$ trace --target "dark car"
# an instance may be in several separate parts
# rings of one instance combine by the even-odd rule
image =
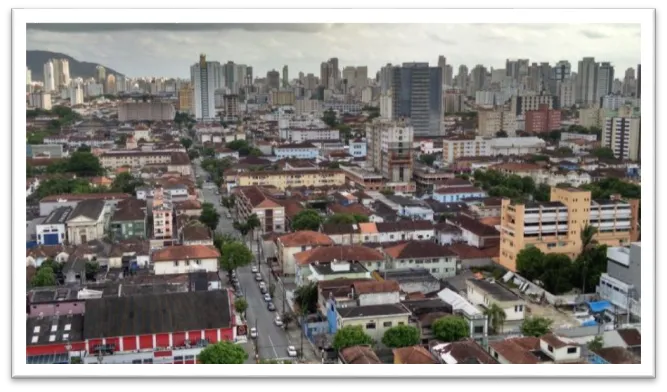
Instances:
[[[270,311],[276,311],[276,308],[273,302],[269,302],[267,305],[267,309]]]
[[[266,287],[260,287],[260,290],[261,294],[266,294],[268,291]]]
[[[262,276],[260,275],[262,274],[257,273],[255,276],[255,280],[258,281],[258,282],[263,280]]]

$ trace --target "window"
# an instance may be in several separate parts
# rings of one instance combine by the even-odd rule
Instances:
[[[569,354],[573,354],[577,353],[577,347],[568,347],[567,352]]]
[[[386,322],[384,322],[383,325],[383,327],[387,328],[392,327],[392,322],[390,321]]]
[[[549,346],[547,347],[549,352],[553,352],[553,347],[551,345],[547,345]]]
[[[398,325],[404,325],[404,322],[398,322]]]
[[[475,334],[482,334],[484,331],[484,327],[482,326],[475,326],[473,330]]]
[[[376,328],[376,324],[373,322],[371,323],[367,323],[366,325],[366,329],[374,329]]]
[[[177,267],[178,267],[179,263],[178,265],[178,261],[174,261],[174,266]]]
[[[494,354],[493,355],[495,359],[498,359],[498,353],[494,351]]]
[[[201,260],[197,260],[195,261],[197,265],[201,265]]]

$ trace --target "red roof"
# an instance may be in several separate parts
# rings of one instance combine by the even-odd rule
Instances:
[[[154,252],[151,258],[152,262],[160,262],[181,260],[194,259],[206,259],[217,258],[221,255],[216,248],[212,246],[200,245],[179,245],[177,246],[171,246],[160,249]]]

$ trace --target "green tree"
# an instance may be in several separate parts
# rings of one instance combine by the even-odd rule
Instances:
[[[220,215],[215,208],[211,203],[202,203],[202,212],[199,218],[199,220],[207,226],[213,231],[215,231],[219,223]]]
[[[201,155],[204,157],[211,158],[215,156],[215,151],[213,148],[209,147],[204,147],[201,152]]]
[[[127,134],[120,134],[115,140],[115,144],[118,146],[125,146],[128,136]]]
[[[256,214],[253,213],[247,218],[245,223],[250,231],[252,232],[256,229],[261,227],[261,222]]]
[[[332,347],[338,351],[348,347],[360,345],[371,345],[374,343],[372,338],[364,332],[361,326],[346,326],[337,330],[333,338]]]
[[[543,269],[539,279],[544,289],[553,294],[558,295],[569,292],[573,288],[572,279],[572,262],[568,256],[564,254],[552,253],[544,256]]]
[[[290,324],[297,321],[297,316],[294,312],[290,311],[287,311],[281,315],[281,320],[282,320],[285,327],[286,328],[288,328]]]
[[[40,267],[37,271],[31,282],[31,286],[36,287],[54,286],[56,283],[56,278],[53,270],[49,267]]]
[[[250,148],[248,153],[247,155],[255,157],[259,157],[264,155],[260,149],[253,147],[251,148]]]
[[[535,187],[536,189],[535,183],[532,177],[527,176],[521,178],[522,185],[521,186],[523,193],[528,194],[533,194],[535,191]]]
[[[593,155],[599,158],[606,159],[611,159],[615,158],[614,153],[612,149],[608,147],[601,147],[595,149],[591,152],[592,154]]]
[[[224,341],[209,345],[201,351],[198,357],[199,361],[203,364],[243,364],[248,358],[248,354],[241,345],[238,345],[232,342]]]
[[[506,131],[502,130],[499,131],[495,133],[496,137],[501,138],[506,138],[508,137],[508,133]]]
[[[394,195],[395,192],[390,188],[384,188],[380,190],[380,193],[386,196],[393,195]]]
[[[246,245],[238,241],[224,243],[221,250],[221,255],[219,260],[220,268],[228,272],[229,275],[238,268],[249,265],[253,259],[253,255]]]
[[[241,314],[245,319],[245,315],[248,308],[248,304],[245,298],[240,297],[235,299],[234,303],[234,307],[239,314]]]
[[[85,265],[85,270],[86,280],[87,280],[91,281],[96,279],[95,278],[100,269],[100,264],[95,261],[87,261]]]
[[[547,318],[541,317],[529,317],[525,319],[522,323],[520,328],[523,335],[526,336],[540,337],[546,334],[550,331],[553,321]]]
[[[329,168],[327,169],[339,169],[340,167],[340,163],[338,162],[330,162],[327,167]]]
[[[432,328],[434,335],[436,338],[445,342],[451,342],[460,340],[469,336],[469,326],[464,318],[457,316],[446,316],[437,320],[432,324]]]
[[[381,342],[387,347],[394,348],[407,347],[416,345],[420,343],[420,332],[416,327],[405,325],[398,325],[385,331]]]
[[[547,202],[550,200],[550,188],[548,185],[544,184],[540,184],[536,189],[534,193],[534,198],[536,201]]]
[[[327,125],[333,128],[337,125],[337,120],[336,113],[331,109],[327,109],[329,110],[324,111],[322,119]]]
[[[112,184],[111,189],[118,192],[127,193],[131,194],[136,195],[136,188],[144,185],[144,182],[140,179],[136,178],[131,174],[127,172],[124,172],[117,175]]]
[[[327,218],[326,223],[329,224],[353,224],[364,223],[368,222],[368,217],[360,214],[337,213]]]
[[[234,237],[227,233],[224,233],[214,232],[214,246],[220,251],[222,250],[222,246],[227,243],[235,241]]]
[[[315,282],[311,282],[297,288],[294,292],[294,297],[295,303],[299,304],[301,309],[305,309],[311,314],[317,312],[318,292],[317,284]]]
[[[232,209],[235,205],[235,197],[233,194],[226,197],[224,195],[221,199],[221,203],[224,207],[228,209]]]
[[[187,138],[180,138],[180,141],[186,150],[189,150],[193,143],[193,142],[191,139]]]
[[[506,319],[506,314],[504,310],[499,306],[495,303],[493,303],[483,312],[487,317],[490,325],[495,333],[502,333],[503,326]]]
[[[309,230],[314,231],[318,231],[321,224],[322,224],[323,220],[319,213],[313,209],[305,209],[296,214],[292,221],[291,226],[292,230],[296,231]]]
[[[530,281],[537,279],[541,276],[544,270],[544,263],[545,255],[541,250],[533,246],[528,246],[519,252],[516,257],[516,269],[519,274]]]
[[[77,174],[79,176],[96,176],[103,173],[103,169],[98,158],[89,152],[77,151],[73,153],[68,161],[67,170],[69,172]]]
[[[587,343],[587,349],[593,352],[597,352],[604,347],[604,342],[602,336],[598,335],[597,334],[594,339]]]
[[[435,161],[437,157],[433,154],[422,154],[419,156],[419,160],[423,163],[428,166],[432,166]]]
[[[235,151],[238,151],[244,148],[249,150],[250,147],[248,142],[245,140],[236,140],[226,144],[226,147]]]

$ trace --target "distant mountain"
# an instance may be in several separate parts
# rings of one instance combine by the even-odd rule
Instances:
[[[106,70],[106,75],[113,74],[117,76],[122,74],[102,64],[92,63],[91,62],[79,61],[65,54],[54,52],[38,50],[27,50],[27,60],[26,65],[31,71],[32,79],[38,81],[43,81],[43,68],[45,63],[52,59],[66,59],[69,61],[70,73],[70,77],[75,78],[77,77],[88,78],[96,76],[96,67],[101,64]]]

